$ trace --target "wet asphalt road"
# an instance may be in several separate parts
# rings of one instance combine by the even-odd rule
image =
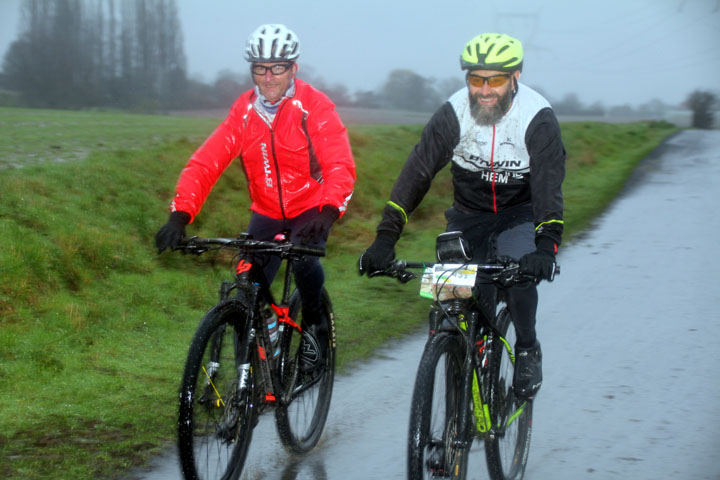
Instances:
[[[720,479],[720,316],[718,243],[720,239],[720,131],[684,131],[671,138],[643,164],[627,190],[584,237],[563,248],[559,257],[563,273],[553,284],[541,284],[538,329],[544,352],[544,385],[536,401],[532,444],[525,478],[530,480],[621,479],[648,480]],[[242,479],[277,479],[405,479],[406,427],[414,375],[425,339],[421,332],[380,351],[379,356],[347,376],[337,378],[326,432],[318,448],[304,458],[291,457],[280,445],[271,415],[264,416],[256,430]],[[180,478],[174,450],[152,462],[148,470],[132,472],[128,480],[166,480]],[[481,446],[476,446],[469,479],[488,479]]]

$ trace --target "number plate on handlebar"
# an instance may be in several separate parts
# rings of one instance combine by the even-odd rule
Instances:
[[[423,273],[420,292],[420,296],[437,300],[446,300],[454,298],[470,298],[472,295],[472,289],[475,284],[477,273],[477,265],[457,264],[436,264],[431,267],[427,267]]]

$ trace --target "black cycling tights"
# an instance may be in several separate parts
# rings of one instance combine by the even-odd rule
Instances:
[[[538,297],[536,284],[528,283],[523,285],[516,285],[506,290],[505,295],[507,301],[507,305],[514,323],[517,339],[517,345],[521,347],[530,347],[534,345],[536,341],[536,332],[535,328]]]
[[[517,345],[523,347],[528,347],[533,346],[536,340],[536,332],[535,328],[538,297],[536,285],[528,282],[527,284],[517,285],[504,290],[506,302],[512,318],[516,333],[517,341]],[[495,296],[495,287],[487,284],[479,286],[479,295],[481,308],[486,316],[491,317],[495,315],[496,307],[494,300]]]

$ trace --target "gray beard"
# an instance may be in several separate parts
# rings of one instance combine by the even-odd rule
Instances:
[[[498,97],[498,100],[495,105],[488,107],[481,105],[478,99],[480,94],[473,95],[472,93],[468,92],[469,97],[470,109],[471,114],[477,124],[485,126],[497,124],[507,112],[509,110],[512,99],[512,93],[510,87],[502,97]]]

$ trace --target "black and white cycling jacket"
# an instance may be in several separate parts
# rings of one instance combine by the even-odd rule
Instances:
[[[538,93],[521,83],[508,113],[496,125],[482,126],[477,124],[470,113],[468,89],[464,88],[452,95],[432,117],[422,132],[421,139],[412,151],[393,187],[389,201],[377,230],[400,234],[408,218],[418,206],[430,187],[433,177],[450,162],[454,188],[454,207],[463,213],[486,212],[501,213],[506,210],[523,205],[532,205],[536,234],[536,244],[543,235],[556,245],[560,245],[563,228],[563,200],[561,186],[565,172],[565,153],[558,121],[548,102]]]

